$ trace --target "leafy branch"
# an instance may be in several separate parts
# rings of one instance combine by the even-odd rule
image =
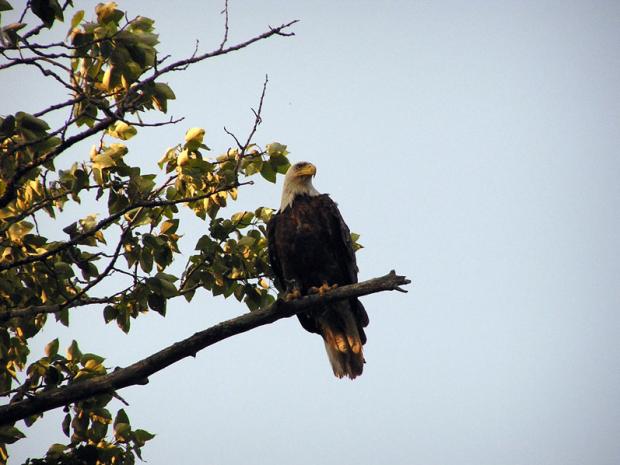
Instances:
[[[0,417],[2,424],[11,424],[18,420],[94,396],[111,393],[118,389],[133,385],[146,385],[150,376],[189,356],[195,357],[197,353],[209,346],[233,336],[316,307],[322,303],[361,296],[383,291],[394,291],[407,292],[400,287],[411,282],[405,277],[398,275],[393,271],[384,276],[337,288],[322,295],[310,295],[297,300],[289,301],[278,300],[268,307],[236,317],[199,332],[188,338],[180,341],[126,367],[105,375],[92,378],[66,386],[48,390],[29,398],[0,407]]]
[[[119,219],[129,212],[142,208],[151,208],[167,206],[193,202],[208,198],[223,192],[229,191],[238,187],[246,185],[251,185],[253,181],[247,181],[228,185],[200,195],[171,200],[155,199],[157,200],[141,200],[135,202],[115,213],[99,221],[95,226],[54,248],[39,255],[35,255],[9,263],[0,263],[0,271],[6,270],[44,260],[65,250],[81,242],[87,238],[94,235],[98,232],[115,223]]]
[[[100,120],[88,129],[67,139],[45,154],[18,168],[10,178],[5,180],[4,192],[0,196],[0,208],[5,207],[16,198],[20,181],[35,169],[51,161],[70,147],[83,140],[106,129],[118,121],[125,121],[124,116],[127,111],[132,112],[136,110],[135,103],[140,100],[141,94],[147,87],[154,84],[155,80],[168,73],[187,69],[191,65],[212,58],[243,49],[255,43],[269,38],[273,36],[291,36],[295,33],[285,31],[299,21],[295,20],[276,27],[270,27],[268,31],[245,41],[228,47],[221,47],[216,50],[176,61],[161,69],[151,68],[153,72],[150,76],[140,80],[136,80],[132,85],[115,104],[118,109],[114,112],[110,112],[105,104],[97,104],[98,108],[106,113],[107,117]],[[37,139],[11,146],[7,155],[48,140],[57,134],[65,131],[71,122],[67,122],[64,126],[53,132]],[[76,105],[85,99],[92,103],[97,103],[97,99],[93,99],[81,92],[79,88],[63,81],[56,75],[57,80],[70,89],[79,93],[74,100],[52,107],[56,109],[66,105]],[[39,58],[51,59],[46,57],[14,58],[8,64],[36,64]],[[53,108],[51,107],[38,113],[43,114]],[[91,41],[81,46],[92,45],[96,42]],[[176,121],[171,119],[167,124]]]

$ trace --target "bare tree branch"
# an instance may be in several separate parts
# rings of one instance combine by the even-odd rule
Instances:
[[[184,60],[180,60],[156,71],[153,75],[137,84],[133,89],[135,91],[154,81],[163,74],[179,70],[185,69],[188,65],[202,61],[206,59],[227,54],[247,47],[259,41],[266,39],[275,35],[286,36],[291,36],[295,34],[284,32],[288,28],[300,20],[295,20],[271,29],[244,42],[211,52],[193,56]]]
[[[219,50],[223,49],[228,39],[229,29],[229,17],[228,0],[225,0],[225,3],[224,10],[220,13],[225,15],[225,22],[224,26],[225,30],[224,32],[224,36],[220,45]]]
[[[411,283],[406,277],[398,275],[393,271],[386,275],[355,284],[340,287],[323,295],[312,295],[288,302],[278,300],[273,304],[263,309],[248,313],[220,323],[161,350],[133,364],[103,376],[96,377],[66,386],[45,391],[30,398],[11,403],[0,407],[0,424],[11,424],[21,419],[87,398],[105,393],[112,393],[116,390],[129,386],[147,384],[150,376],[189,356],[195,357],[198,352],[220,341],[281,319],[290,317],[300,312],[316,306],[320,303],[362,296],[382,291],[397,290],[405,292],[400,286]]]

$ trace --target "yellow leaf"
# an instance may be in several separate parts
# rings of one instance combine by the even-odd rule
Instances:
[[[91,214],[80,220],[79,221],[84,230],[87,231],[91,229],[96,226],[98,214]]]
[[[178,157],[177,162],[177,166],[182,166],[186,165],[189,161],[190,160],[189,153],[187,149],[186,149],[182,151]]]
[[[104,153],[108,155],[114,159],[117,160],[123,157],[128,151],[127,147],[123,144],[119,143],[114,143],[109,145],[109,147]]]
[[[11,225],[8,230],[8,234],[11,241],[21,244],[23,236],[27,234],[33,227],[33,225],[26,221],[21,221],[21,222]]]
[[[103,232],[100,230],[94,234],[94,237],[101,243],[106,244],[105,238]]]
[[[190,129],[186,132],[185,139],[186,142],[185,145],[186,148],[192,151],[197,150],[203,143],[204,136],[205,134],[205,130],[201,128],[196,127]]]
[[[105,154],[100,154],[96,156],[93,165],[94,168],[101,169],[112,167],[115,165],[115,161],[108,155],[104,153]]]
[[[108,67],[104,74],[102,81],[102,86],[104,90],[109,91],[111,90],[111,86],[113,67],[111,66],[109,67]]]
[[[97,16],[99,22],[104,22],[113,14],[117,7],[117,3],[113,2],[109,2],[105,4],[101,3],[97,5],[95,9]]]
[[[190,129],[186,132],[185,139],[186,142],[195,141],[193,142],[198,142],[198,144],[202,143],[204,138],[205,133],[205,129],[195,127]]]
[[[137,131],[135,127],[128,124],[122,121],[118,121],[114,126],[108,129],[108,133],[112,136],[122,140],[127,140],[137,134]]]
[[[99,365],[94,359],[89,359],[85,364],[84,366],[86,369],[93,370]]]
[[[158,161],[158,166],[159,164],[160,168],[166,163],[174,159],[176,154],[176,147],[170,147],[166,152],[162,158]]]

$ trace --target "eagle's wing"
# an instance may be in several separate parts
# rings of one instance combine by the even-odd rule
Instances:
[[[341,257],[340,264],[342,268],[343,275],[347,277],[350,283],[358,283],[358,269],[350,231],[348,227],[344,221],[336,203],[326,194],[320,195],[321,203],[321,211],[326,219],[330,227],[329,230],[337,237],[332,237],[333,242],[339,250],[338,256]]]
[[[325,216],[330,225],[330,231],[334,231],[339,237],[333,237],[334,243],[338,244],[339,249],[340,263],[344,275],[348,277],[350,283],[358,283],[358,268],[350,232],[349,228],[344,221],[336,204],[326,193],[321,196],[322,207],[321,210]],[[369,323],[369,318],[362,303],[356,298],[350,300],[357,324],[359,333],[363,344],[366,342],[366,336],[363,330]]]
[[[267,228],[266,232],[268,244],[268,252],[270,264],[274,275],[274,284],[278,291],[283,292],[286,286],[282,271],[282,268],[278,254],[275,240],[277,224],[279,219],[279,213],[275,213],[271,218],[267,224]]]

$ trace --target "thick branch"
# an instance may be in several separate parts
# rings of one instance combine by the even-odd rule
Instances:
[[[189,356],[194,356],[203,349],[225,339],[293,315],[316,306],[320,302],[339,300],[390,290],[405,291],[399,287],[410,283],[406,277],[397,275],[393,271],[386,275],[355,284],[340,287],[323,295],[310,295],[297,300],[286,302],[279,300],[266,308],[245,314],[218,324],[195,334],[131,365],[108,374],[63,387],[48,390],[35,396],[0,407],[0,424],[11,424],[21,419],[100,394],[107,393],[129,386],[148,383],[148,377]]]

